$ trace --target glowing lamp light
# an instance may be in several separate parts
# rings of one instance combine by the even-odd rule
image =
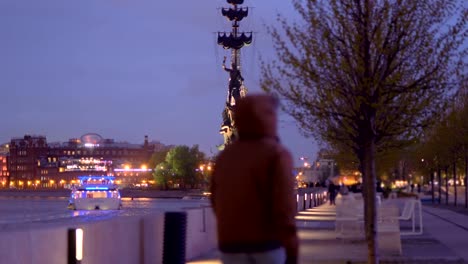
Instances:
[[[83,248],[84,234],[83,229],[79,228],[74,229],[73,227],[72,229],[68,229],[68,259],[67,263],[71,263],[76,264],[81,263],[81,262],[83,258]]]
[[[83,257],[83,229],[79,228],[75,230],[76,234],[76,256],[75,254],[76,260],[81,261]]]

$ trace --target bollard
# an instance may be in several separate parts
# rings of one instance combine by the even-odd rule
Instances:
[[[296,197],[296,211],[299,212],[300,211],[299,206],[300,208],[299,204],[300,206],[299,201],[299,194],[297,194]]]
[[[164,229],[163,256],[163,264],[184,264],[185,260],[186,252],[185,253],[186,241],[187,215],[186,212],[165,212]]]
[[[76,229],[68,229],[67,237],[68,243],[68,250],[67,259],[68,259],[67,263],[70,264],[80,264],[83,257],[83,231],[80,227]]]
[[[306,210],[307,208],[307,204],[306,203],[307,199],[307,195],[305,192],[303,202],[303,210]]]
[[[302,195],[300,195],[299,198],[299,211],[303,211],[304,209],[304,200]]]

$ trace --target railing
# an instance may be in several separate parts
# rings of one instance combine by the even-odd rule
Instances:
[[[297,189],[296,196],[297,207],[297,211],[301,211],[318,206],[324,203],[328,200],[327,196],[327,192],[325,188],[299,188],[301,189]]]

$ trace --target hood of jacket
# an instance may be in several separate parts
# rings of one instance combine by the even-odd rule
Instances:
[[[254,95],[249,95],[240,99],[237,103],[234,109],[234,115],[235,125],[237,128],[238,135],[240,140],[256,139],[263,138],[277,138],[277,116],[278,100],[273,96],[265,94],[256,94]]]

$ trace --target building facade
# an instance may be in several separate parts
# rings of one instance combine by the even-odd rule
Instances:
[[[9,151],[8,152],[9,145],[7,144],[0,146],[0,188],[7,188],[9,185],[9,173],[8,169]]]
[[[22,138],[14,138],[10,141],[9,148],[9,164],[8,169],[10,173],[9,186],[16,188],[24,188],[32,186],[38,178],[39,172],[39,158],[47,156],[47,151],[48,151],[46,138],[43,136],[36,136],[26,135]]]
[[[22,138],[15,138],[11,140],[9,154],[10,187],[19,188],[59,188],[68,187],[76,183],[78,176],[93,175],[91,176],[111,175],[116,176],[116,183],[129,184],[146,183],[152,180],[151,170],[146,167],[154,150],[154,146],[150,145],[146,136],[143,144],[132,144],[124,142],[116,142],[112,139],[105,139],[94,133],[88,133],[79,138],[75,138],[63,143],[47,143],[45,136],[34,136],[26,135]]]

